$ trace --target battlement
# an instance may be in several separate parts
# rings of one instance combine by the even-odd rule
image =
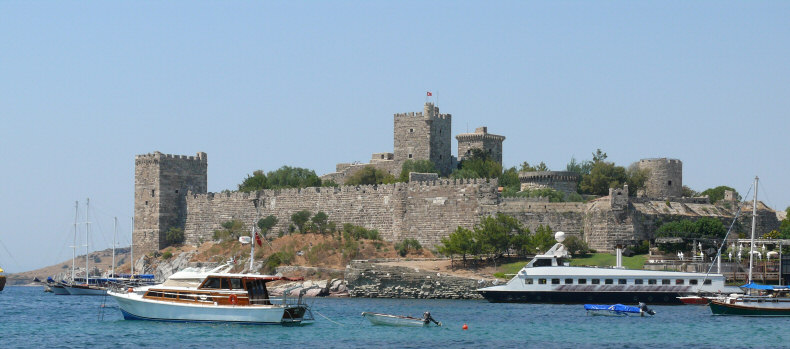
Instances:
[[[135,158],[136,161],[141,160],[143,161],[148,160],[171,160],[169,159],[178,160],[185,160],[192,161],[207,162],[207,154],[204,152],[197,152],[196,156],[192,156],[173,154],[164,154],[156,150],[154,153],[136,155]]]
[[[549,180],[560,181],[575,182],[580,179],[580,175],[574,172],[566,171],[535,171],[531,172],[519,172],[519,179],[521,182],[542,181]]]
[[[394,114],[395,119],[402,118],[413,118],[434,119],[451,120],[451,114],[441,114],[438,107],[437,107],[432,103],[426,103],[423,112],[416,112],[398,113]]]
[[[466,133],[458,134],[455,138],[459,141],[477,141],[488,140],[500,142],[504,141],[506,138],[505,136],[497,135],[488,133],[487,127],[483,126],[475,129],[475,133]]]
[[[657,163],[676,164],[682,164],[682,161],[678,159],[664,158],[647,158],[645,159],[640,159],[640,163]]]

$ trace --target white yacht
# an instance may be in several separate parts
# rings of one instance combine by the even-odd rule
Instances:
[[[194,322],[229,322],[263,324],[299,324],[307,320],[313,320],[307,304],[302,303],[301,295],[296,301],[285,298],[271,299],[267,290],[266,283],[278,280],[302,280],[283,277],[254,274],[242,274],[228,273],[229,265],[224,265],[212,270],[206,271],[195,268],[188,268],[174,274],[162,284],[132,288],[111,290],[107,293],[117,301],[125,319]]]
[[[565,260],[570,257],[563,243],[565,237],[563,232],[557,232],[554,237],[558,241],[546,254],[537,255],[506,284],[488,287],[477,290],[483,297],[492,302],[580,304],[590,303],[609,304],[621,303],[625,304],[642,302],[649,304],[682,304],[677,297],[692,294],[732,293],[738,291],[737,287],[725,286],[725,277],[720,274],[711,274],[669,271],[633,270],[618,268],[572,267]]]

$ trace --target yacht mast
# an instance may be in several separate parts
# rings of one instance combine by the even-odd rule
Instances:
[[[72,265],[71,276],[71,283],[74,283],[75,277],[75,272],[76,264],[75,266],[76,255],[77,241],[78,219],[78,201],[75,201],[75,217],[74,226],[73,247],[72,245],[73,251]]]
[[[85,282],[87,286],[89,283],[89,260],[88,262],[89,256],[89,231],[90,231],[89,227],[90,223],[89,218],[89,198],[87,198],[86,201],[86,257],[85,261],[86,265],[86,269]]]
[[[748,283],[752,283],[753,254],[754,252],[754,242],[756,226],[757,208],[757,200],[758,178],[756,175],[754,184],[755,190],[753,200],[753,213],[752,220],[751,239],[750,256],[750,260],[748,278]]]
[[[112,256],[111,277],[115,277],[114,269],[115,263],[115,249],[116,245],[117,227],[117,217],[114,217],[114,232],[113,239]]]
[[[133,232],[134,230],[134,217],[132,217],[131,220],[131,235],[130,256],[130,262],[131,260],[130,266],[131,264],[130,272],[131,278],[134,278],[134,260],[133,256],[134,236]]]

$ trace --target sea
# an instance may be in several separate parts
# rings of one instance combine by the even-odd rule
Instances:
[[[43,292],[42,287],[7,286],[0,294],[0,348],[204,348],[417,348],[775,348],[790,347],[790,318],[757,318],[713,316],[707,306],[652,306],[656,313],[652,318],[587,316],[582,305],[514,304],[494,303],[478,300],[368,299],[360,298],[309,298],[315,318],[314,323],[299,326],[181,323],[124,320],[116,303],[111,297],[93,296],[60,296]],[[436,320],[443,322],[441,327],[412,328],[373,326],[360,314],[364,311],[408,315],[418,317],[428,310]]]

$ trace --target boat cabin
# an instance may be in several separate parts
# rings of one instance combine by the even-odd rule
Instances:
[[[271,305],[269,293],[266,287],[266,283],[279,280],[286,280],[290,281],[301,280],[301,278],[291,278],[272,276],[252,276],[240,274],[230,274],[226,275],[208,275],[197,288],[191,287],[152,288],[147,291],[143,298],[164,301],[211,304],[216,305],[236,305],[240,306],[259,305]]]

